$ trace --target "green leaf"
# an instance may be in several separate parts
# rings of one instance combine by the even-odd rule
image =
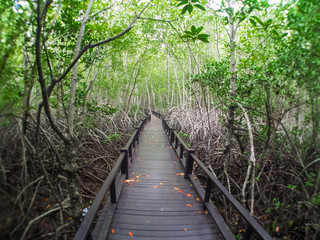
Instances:
[[[207,11],[206,10],[203,6],[199,4],[197,4],[193,5],[203,11]]]
[[[184,7],[181,12],[182,15],[185,14],[188,9],[189,5],[188,5],[184,6]]]
[[[192,24],[191,30],[193,34],[193,35],[197,34],[197,28],[193,25]]]
[[[190,35],[194,35],[192,32],[188,31],[184,31],[184,33]]]
[[[188,0],[182,0],[181,2],[176,5],[176,7],[178,7],[182,5],[184,5],[188,3]]]
[[[201,27],[197,28],[196,33],[198,34],[202,31],[204,27],[203,26],[199,26]]]
[[[193,3],[199,2],[199,0],[192,0],[192,4]]]
[[[193,5],[189,4],[188,7],[188,11],[190,15],[193,10]]]
[[[272,24],[273,20],[274,19],[268,19],[265,23],[266,27],[270,26]]]
[[[199,34],[198,37],[201,38],[207,38],[211,35],[205,34]]]
[[[199,40],[206,43],[209,43],[209,40],[206,38],[202,38],[198,37]]]
[[[254,27],[258,26],[257,25],[256,21],[251,18],[249,20]]]
[[[264,26],[264,24],[262,20],[256,16],[252,16],[251,18],[255,19],[260,25]]]

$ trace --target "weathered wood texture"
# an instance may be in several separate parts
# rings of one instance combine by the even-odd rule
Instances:
[[[160,120],[152,116],[152,120],[145,128],[139,140],[140,143],[134,151],[132,161],[129,168],[129,180],[125,183],[119,199],[115,213],[112,220],[107,239],[216,239],[223,239],[220,233],[211,217],[203,208],[203,202],[190,181],[183,176],[184,170],[179,161],[178,157],[170,145],[167,137],[162,128]]]

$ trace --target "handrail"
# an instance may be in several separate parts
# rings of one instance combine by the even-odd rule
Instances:
[[[175,130],[175,129],[170,127],[165,120],[162,115],[152,110],[153,114],[162,119],[162,123],[164,128],[168,135],[170,143],[176,150],[180,144],[180,150],[179,154],[180,159],[183,159],[183,154],[186,150],[185,174],[185,178],[189,178],[189,175],[193,174],[193,170],[194,162],[196,162],[200,168],[204,171],[207,176],[207,183],[206,187],[205,194],[202,200],[204,201],[204,207],[210,200],[210,196],[213,183],[219,190],[229,201],[239,213],[247,223],[247,230],[244,239],[249,239],[253,232],[253,231],[257,233],[260,238],[266,240],[272,240],[271,236],[270,236],[253,216],[251,216],[247,209],[244,208],[240,203],[223,185],[209,170],[194,153],[194,149],[189,148],[186,144],[181,138]]]
[[[117,202],[116,196],[115,181],[116,174],[121,167],[121,174],[125,174],[127,180],[128,176],[128,160],[132,155],[132,149],[135,147],[135,143],[138,142],[138,137],[143,128],[147,122],[151,119],[151,115],[149,115],[144,118],[131,136],[125,147],[121,149],[121,152],[116,162],[108,176],[104,182],[92,204],[89,211],[86,215],[81,224],[74,238],[76,240],[84,240],[88,238],[91,239],[91,227],[94,219],[95,219],[97,212],[101,205],[108,191],[110,191],[110,196],[112,204]],[[131,156],[130,155],[130,150],[131,152]]]

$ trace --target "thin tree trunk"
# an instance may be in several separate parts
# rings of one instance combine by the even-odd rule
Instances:
[[[69,100],[68,122],[69,135],[73,136],[74,128],[74,124],[75,104],[75,96],[77,85],[77,79],[78,63],[77,61],[72,69],[71,84]],[[74,51],[74,58],[76,58],[80,52],[81,43],[83,38],[86,24],[89,18],[89,14],[91,10],[94,0],[90,0],[89,5],[88,3],[87,9],[83,18],[82,21],[77,40],[76,45]]]
[[[167,53],[167,108],[169,108],[170,102],[170,80],[169,65],[169,53]]]
[[[177,69],[174,63],[174,59],[170,59],[172,60],[173,71],[175,75],[177,87],[178,89],[178,94],[180,102],[180,106],[184,106],[183,105],[182,99],[180,86],[177,74]]]

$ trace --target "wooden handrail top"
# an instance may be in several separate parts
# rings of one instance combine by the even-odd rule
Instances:
[[[128,150],[130,146],[134,140],[138,132],[138,130],[135,130],[134,133],[133,133],[125,146],[126,147],[121,148],[124,149]]]

